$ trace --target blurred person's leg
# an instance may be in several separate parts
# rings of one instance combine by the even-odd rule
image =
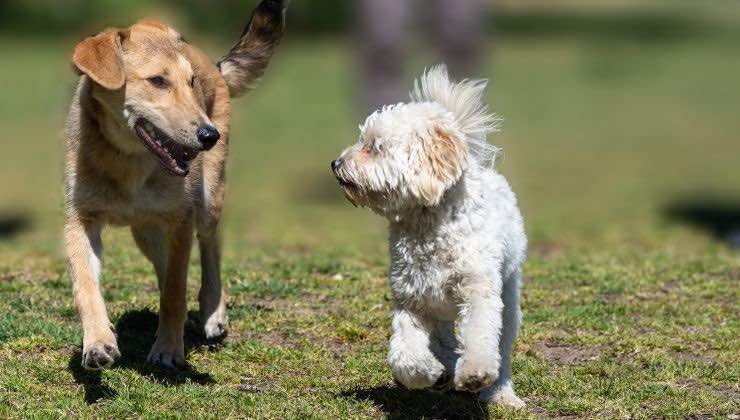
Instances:
[[[358,28],[361,82],[361,92],[363,103],[370,111],[380,108],[384,105],[398,102],[404,100],[408,89],[403,84],[403,62],[407,29],[411,4],[411,0],[357,0],[357,11]]]
[[[446,62],[451,75],[457,79],[469,78],[474,77],[482,58],[481,54],[483,50],[485,38],[484,28],[487,11],[484,0],[434,0],[434,17],[433,34],[439,44],[439,50],[442,60]]]

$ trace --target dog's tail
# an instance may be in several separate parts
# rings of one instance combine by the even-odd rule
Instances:
[[[483,96],[488,80],[464,80],[457,82],[450,80],[445,64],[441,64],[429,68],[414,84],[414,88],[410,93],[411,100],[417,102],[435,102],[440,104],[450,111],[455,117],[461,129],[467,136],[469,149],[474,157],[485,164],[493,164],[500,150],[486,141],[486,135],[491,132],[499,131],[503,119],[489,111]]]
[[[254,88],[266,69],[276,47],[279,43],[285,28],[285,18],[286,0],[262,0],[254,11],[239,40],[224,57],[220,59],[217,65],[228,86],[231,97],[236,97],[244,94]]]

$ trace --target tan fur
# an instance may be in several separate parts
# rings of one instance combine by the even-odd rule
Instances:
[[[122,51],[118,34],[114,30],[109,30],[88,38],[77,45],[74,51],[73,58],[73,62],[80,73],[86,73],[96,82],[105,88],[113,90],[121,88],[125,82],[125,76],[121,55]]]
[[[429,163],[427,167],[430,172],[425,178],[426,182],[419,185],[418,197],[430,204],[438,202],[445,190],[460,177],[465,166],[468,151],[465,143],[458,134],[453,133],[440,126],[435,126],[432,130],[432,135],[424,145]]]
[[[76,305],[83,327],[83,367],[90,369],[108,368],[120,355],[99,285],[99,265],[102,249],[100,232],[108,224],[130,226],[138,246],[155,267],[160,291],[160,318],[156,341],[149,355],[149,361],[169,366],[184,362],[183,332],[186,313],[185,284],[193,231],[197,231],[200,246],[203,275],[199,299],[202,319],[207,337],[222,332],[226,322],[225,296],[220,283],[218,224],[224,199],[225,163],[228,147],[230,116],[229,88],[219,70],[205,54],[185,42],[174,29],[156,21],[142,21],[126,29],[111,29],[84,40],[74,50],[73,63],[81,75],[68,115],[65,173],[66,205],[65,243]],[[198,124],[210,123],[220,132],[220,140],[209,150],[200,152],[190,165],[189,173],[182,177],[169,174],[135,134],[125,116],[130,112],[142,112],[173,140],[183,144],[193,143]],[[148,80],[154,75],[166,75],[170,88],[165,94]]]

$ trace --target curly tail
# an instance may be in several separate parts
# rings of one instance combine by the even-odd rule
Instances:
[[[229,88],[231,97],[241,96],[254,88],[266,69],[276,47],[279,43],[283,34],[285,26],[285,16],[286,2],[282,0],[262,0],[254,11],[239,40],[224,57],[220,59],[217,65]]]

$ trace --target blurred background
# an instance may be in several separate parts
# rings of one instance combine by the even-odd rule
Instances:
[[[529,0],[483,1],[466,11],[460,5],[437,10],[434,2],[409,2],[405,10],[394,1],[294,0],[288,13],[288,32],[260,87],[246,98],[235,100],[226,212],[223,224],[228,256],[247,248],[312,250],[318,247],[353,250],[382,260],[385,256],[385,223],[367,210],[355,209],[345,201],[329,171],[329,162],[358,135],[357,124],[384,98],[403,99],[413,78],[428,66],[445,59],[459,76],[490,78],[489,99],[492,109],[504,117],[504,132],[489,139],[505,151],[498,165],[520,197],[534,256],[598,248],[670,249],[690,253],[706,247],[725,247],[740,216],[740,121],[737,102],[740,97],[740,2],[728,0],[687,1],[675,0]],[[127,26],[141,17],[158,17],[173,25],[216,59],[227,51],[241,31],[257,1],[155,0],[3,0],[0,4],[0,124],[3,133],[0,172],[0,265],[8,267],[33,255],[55,258],[61,255],[63,122],[76,80],[69,61],[75,43],[107,26]]]

